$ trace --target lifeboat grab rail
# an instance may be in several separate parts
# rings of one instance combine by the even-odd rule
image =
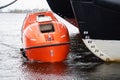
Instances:
[[[62,43],[50,44],[38,46],[34,46],[26,48],[25,49],[25,50],[37,48],[40,48],[52,46],[56,46],[63,45],[70,44],[70,42],[66,42]]]

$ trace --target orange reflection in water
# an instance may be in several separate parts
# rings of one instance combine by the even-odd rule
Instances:
[[[22,80],[53,80],[60,79],[64,79],[65,76],[64,76],[67,70],[67,64],[63,63],[45,63],[31,62],[26,62],[26,63],[22,65],[22,71],[23,77],[22,75]]]

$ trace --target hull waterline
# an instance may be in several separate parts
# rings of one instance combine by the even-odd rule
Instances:
[[[120,41],[112,40],[103,40],[89,39],[83,39],[83,41],[87,48],[98,57],[104,61],[109,62],[120,62],[120,53],[119,55],[120,51]]]

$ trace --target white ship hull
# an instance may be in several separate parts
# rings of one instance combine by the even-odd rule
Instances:
[[[112,62],[110,61],[115,62],[120,62],[120,41],[118,40],[119,41],[115,40],[102,40],[88,39],[83,39],[83,41],[87,48],[94,54],[98,57],[102,59],[104,61],[105,61],[109,62],[107,61]]]

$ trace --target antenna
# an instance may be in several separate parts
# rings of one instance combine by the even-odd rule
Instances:
[[[11,5],[17,1],[18,0],[15,0],[11,2],[10,3],[3,6],[0,6],[0,9],[7,7]]]

